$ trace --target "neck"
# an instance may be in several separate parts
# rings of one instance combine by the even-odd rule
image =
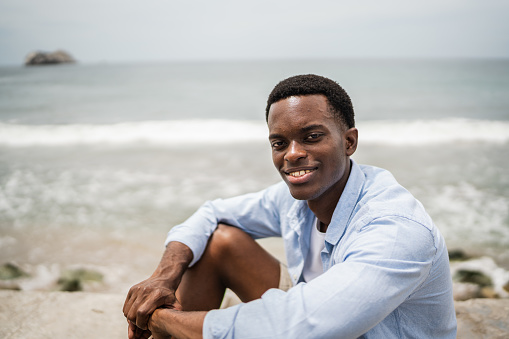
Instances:
[[[325,201],[321,203],[315,200],[311,201],[312,200],[308,201],[308,205],[315,215],[320,222],[320,226],[319,230],[322,232],[326,231],[331,221],[331,219],[340,197],[340,193],[336,199],[332,199]]]

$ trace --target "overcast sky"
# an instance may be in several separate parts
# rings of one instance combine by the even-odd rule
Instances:
[[[425,1],[399,0],[281,0],[234,1],[230,0],[0,0],[0,64],[21,64],[29,51],[65,49],[81,62],[118,62],[202,59],[315,58],[442,57],[486,57],[509,58],[509,0],[429,0]]]

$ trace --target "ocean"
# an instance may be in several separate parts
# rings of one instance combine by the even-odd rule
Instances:
[[[162,253],[165,234],[174,225],[184,220],[205,201],[260,190],[281,180],[272,165],[264,113],[267,96],[277,82],[291,75],[313,73],[333,78],[346,89],[353,101],[359,133],[359,146],[354,158],[356,162],[386,168],[421,201],[443,234],[450,249],[462,249],[470,254],[492,256],[501,265],[509,269],[509,60],[308,60],[177,62],[142,64],[84,64],[38,67],[0,67],[0,263],[14,262],[36,273],[39,279],[26,285],[25,289],[38,289],[67,267],[92,267],[104,273],[106,285],[96,289],[121,292],[153,272]]]

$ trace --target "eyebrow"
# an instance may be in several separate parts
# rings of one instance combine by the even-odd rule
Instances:
[[[312,130],[316,129],[325,128],[325,126],[321,124],[311,124],[313,125],[306,126],[300,129],[301,134],[302,133],[305,133]],[[283,138],[284,136],[280,134],[275,133],[269,135],[269,139]]]
[[[311,130],[316,129],[324,128],[324,125],[318,124],[314,124],[312,125],[306,126],[302,128],[301,127],[301,132],[307,132]]]

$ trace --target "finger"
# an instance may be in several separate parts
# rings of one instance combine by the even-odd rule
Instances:
[[[151,336],[151,332],[148,330],[143,330],[139,328],[134,324],[132,322],[128,321],[128,338],[131,339],[147,339]]]
[[[127,319],[138,327],[142,329],[147,329],[147,323],[150,316],[159,305],[150,297],[148,297],[143,300],[142,301],[140,296],[132,305],[128,312]]]
[[[135,339],[135,335],[136,327],[132,322],[128,321],[128,338],[131,339]]]
[[[135,323],[138,327],[143,329],[147,329],[149,319],[152,314],[157,308],[166,306],[172,308],[176,300],[173,293],[169,296],[163,297],[167,291],[163,292],[161,290],[157,290],[148,295],[143,298],[139,297],[132,305],[130,310],[128,314],[128,319]]]
[[[131,287],[125,300],[123,307],[123,313],[127,318],[127,314],[128,314],[133,302],[134,298],[132,298],[133,294],[134,294],[133,290],[134,286],[132,287]]]
[[[147,339],[151,336],[151,332],[148,330],[143,330],[137,327],[136,328],[136,339]]]
[[[142,329],[146,330],[147,329],[149,319],[151,315],[155,310],[159,306],[154,303],[143,303],[145,304],[137,308],[136,315],[136,326]]]
[[[149,330],[145,330],[140,338],[141,339],[146,339],[150,338],[152,334]]]
[[[158,306],[150,295],[142,296],[144,295],[134,295],[131,300],[127,306],[125,317],[140,328],[140,324],[139,319],[143,320],[144,318],[148,317],[147,312],[152,313]],[[146,326],[141,328],[146,329]]]
[[[132,308],[134,303],[139,299],[143,299],[145,288],[141,287],[141,283],[131,287],[125,300],[123,308],[124,316],[128,317],[127,316]]]

